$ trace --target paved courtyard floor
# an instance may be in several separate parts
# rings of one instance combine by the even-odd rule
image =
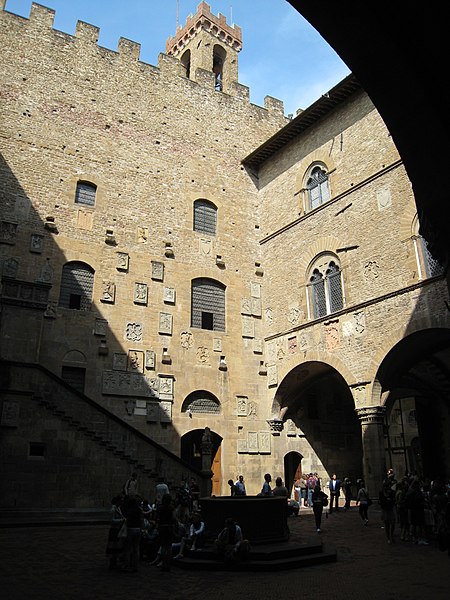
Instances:
[[[379,600],[450,600],[450,558],[445,551],[441,553],[433,541],[426,547],[398,541],[388,546],[378,512],[372,506],[369,526],[363,527],[355,507],[347,512],[341,510],[323,519],[322,533],[316,534],[312,512],[308,509],[302,509],[300,517],[289,517],[290,535],[312,538],[321,534],[324,544],[335,546],[338,560],[334,563],[272,573],[190,572],[173,567],[170,572],[164,572],[143,562],[137,575],[108,571],[104,552],[108,527],[103,525],[86,526],[18,527],[0,529],[0,597],[5,600],[113,600],[124,599],[137,600],[190,599],[214,600],[244,598],[250,600],[276,599]]]

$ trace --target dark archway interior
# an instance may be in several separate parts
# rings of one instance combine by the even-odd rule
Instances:
[[[429,478],[448,478],[450,471],[450,451],[447,443],[450,438],[450,329],[427,329],[407,336],[388,353],[380,366],[377,376],[386,399],[385,434],[386,462],[394,467],[399,473],[414,472]]]
[[[322,362],[308,362],[294,368],[281,383],[277,392],[276,401],[285,420],[291,419],[301,431],[301,435],[308,443],[320,462],[311,469],[319,473],[322,465],[329,474],[336,472],[341,478],[348,476],[355,480],[362,475],[362,445],[360,424],[354,409],[353,397],[344,379],[334,368]]]
[[[301,472],[301,463],[302,457],[300,453],[296,452],[290,452],[284,456],[284,470],[285,484],[291,496],[292,488],[297,476],[300,476]]]
[[[204,429],[197,429],[186,433],[181,439],[181,459],[193,467],[198,470],[202,470],[202,464],[201,445]],[[222,437],[211,430],[212,445],[211,460],[211,465],[213,460],[222,441]]]

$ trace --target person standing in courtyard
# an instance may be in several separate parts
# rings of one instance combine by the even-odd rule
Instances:
[[[350,509],[352,496],[352,482],[350,478],[345,476],[344,481],[344,493],[345,499],[344,510],[346,511]]]
[[[272,480],[271,475],[267,472],[264,476],[264,482],[261,491],[259,495],[264,496],[272,496],[272,489],[270,484]]]
[[[330,502],[329,513],[331,514],[333,511],[333,504],[335,507],[335,511],[338,512],[339,510],[339,499],[340,495],[341,483],[340,479],[337,479],[337,475],[334,473],[329,483],[330,498]]]
[[[277,477],[275,483],[275,487],[272,491],[272,495],[275,496],[284,497],[288,499],[289,494],[288,490],[285,485],[284,485],[281,477]]]
[[[381,516],[384,526],[388,544],[394,543],[394,533],[396,521],[395,502],[395,492],[393,488],[392,483],[388,478],[383,483],[382,487],[379,493],[379,504],[383,515]]]
[[[243,475],[240,475],[235,483],[236,490],[236,494],[234,495],[241,496],[246,496],[246,489]]]
[[[123,489],[125,496],[133,497],[137,497],[138,495],[138,486],[137,473],[133,472],[130,477],[126,482]]]
[[[316,527],[318,533],[322,532],[321,531],[321,522],[323,510],[324,506],[328,506],[328,497],[325,493],[321,491],[320,485],[317,484],[314,489],[312,495],[312,504]]]
[[[364,525],[367,526],[368,524],[368,509],[371,502],[367,489],[363,480],[359,479],[359,487],[356,500],[356,505],[359,506],[359,514]]]

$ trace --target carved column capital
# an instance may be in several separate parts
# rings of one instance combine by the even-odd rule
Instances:
[[[280,435],[280,433],[283,429],[283,421],[280,419],[275,419],[266,420],[269,425],[272,434],[275,435]]]
[[[376,424],[380,425],[384,423],[383,422],[385,411],[385,406],[372,406],[370,407],[356,408],[355,411],[361,423],[366,425],[371,424]]]

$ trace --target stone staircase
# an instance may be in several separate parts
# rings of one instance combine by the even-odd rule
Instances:
[[[105,491],[102,497],[108,504],[84,504],[82,499],[79,504],[70,502],[70,497],[52,508],[59,508],[70,506],[81,508],[97,508],[109,505],[112,490],[119,491],[132,471],[136,472],[146,494],[151,495],[158,475],[163,475],[170,487],[179,485],[183,479],[194,477],[198,484],[202,485],[202,474],[140,431],[101,405],[71,387],[55,375],[40,365],[36,364],[0,361],[0,400],[17,398],[20,405],[19,426],[2,429],[3,443],[11,447],[2,452],[2,462],[7,465],[4,476],[11,480],[11,486],[24,491],[18,501],[1,498],[0,505],[4,508],[33,508],[32,489],[31,484],[26,490],[20,475],[21,470],[41,469],[44,477],[52,481],[59,476],[61,480],[66,475],[64,468],[72,470],[84,486],[83,473],[75,473],[76,467],[68,456],[66,466],[57,464],[57,456],[53,456],[46,467],[37,461],[33,465],[27,456],[17,457],[16,466],[12,455],[22,442],[21,438],[38,440],[49,435],[49,429],[55,437],[61,436],[60,445],[82,448],[80,468],[85,470],[87,485],[91,482],[102,481]],[[41,508],[51,508],[44,501]],[[97,473],[92,472],[98,462]]]

